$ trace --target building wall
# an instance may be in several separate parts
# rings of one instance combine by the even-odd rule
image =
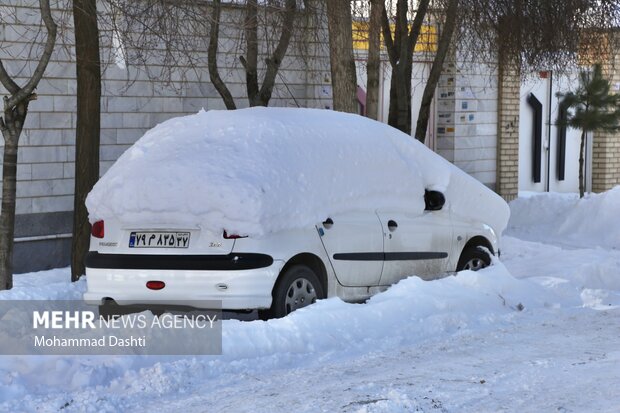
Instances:
[[[620,136],[616,133],[599,133],[594,136],[592,152],[593,153],[592,166],[592,192],[603,192],[612,188],[620,184]]]
[[[620,184],[620,132],[595,132],[592,143],[592,192],[602,192],[610,189]],[[620,35],[616,33],[612,43],[614,46],[614,53],[609,53],[614,57],[604,67],[606,76],[612,84],[612,93],[620,93]]]
[[[76,111],[76,86],[72,26],[72,17],[68,11],[54,10],[54,16],[60,27],[58,44],[43,78],[37,89],[38,99],[31,103],[18,153],[18,164],[15,273],[68,265],[69,260],[73,202]],[[147,67],[132,66],[131,50],[127,51],[129,58],[122,62],[114,52],[110,27],[102,24],[103,93],[101,105],[101,174],[105,173],[118,157],[148,129],[170,118],[196,112],[202,108],[207,110],[224,108],[223,102],[210,81],[206,64],[206,46],[196,50],[193,56],[196,66],[167,73],[156,61]],[[300,28],[295,34],[277,77],[271,106],[331,107],[331,95],[323,92],[330,83],[328,53],[322,38],[326,39],[325,28],[321,26],[310,36]],[[38,3],[27,0],[6,0],[0,8],[0,56],[9,73],[15,75],[18,83],[24,83],[36,65],[37,47],[31,47],[33,38],[42,40]],[[238,62],[242,40],[241,23],[244,17],[241,8],[231,6],[224,9],[218,60],[222,77],[228,85],[239,107],[248,106],[245,96],[245,77]],[[323,23],[322,19],[310,19],[307,12],[300,12],[297,23],[299,27]],[[0,87],[0,95],[6,95],[6,91]],[[268,46],[262,42],[261,49],[266,50]],[[262,63],[266,56],[259,56]]]
[[[565,161],[564,174],[563,178],[558,171],[558,159],[562,151],[559,144],[559,136],[560,128],[556,125],[559,113],[559,105],[562,98],[558,95],[575,89],[578,84],[577,71],[576,67],[570,74],[560,74],[550,71],[531,74],[521,85],[520,93],[521,107],[519,124],[520,130],[519,177],[519,190],[539,192],[547,191],[558,192],[577,192],[579,187],[578,178],[578,164],[580,139],[581,131],[567,127],[566,132],[565,147],[563,151]],[[533,132],[534,116],[533,109],[528,105],[527,100],[531,93],[542,103],[542,143],[541,152],[537,155],[540,159],[541,169],[539,182],[534,181],[532,167],[534,160]]]
[[[500,64],[498,75],[498,111],[497,134],[497,191],[507,202],[515,199],[518,195],[519,151],[519,130],[520,108],[520,74],[518,70]]]
[[[496,189],[497,141],[498,102],[497,91],[498,86],[496,72],[492,65],[481,62],[468,61],[454,53],[445,62],[436,94],[436,151],[445,158],[492,189]]]

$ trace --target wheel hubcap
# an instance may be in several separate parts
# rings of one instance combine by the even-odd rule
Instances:
[[[298,309],[309,305],[316,302],[317,296],[316,292],[312,284],[306,278],[298,278],[290,285],[287,291],[285,303],[286,311],[287,314]]]
[[[473,258],[467,262],[464,266],[464,270],[467,270],[476,271],[486,267],[486,264],[482,259],[478,258]]]

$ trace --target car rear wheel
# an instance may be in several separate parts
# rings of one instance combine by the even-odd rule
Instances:
[[[267,310],[259,310],[259,317],[264,320],[274,318],[281,318],[298,309],[315,303],[317,299],[324,298],[324,290],[317,276],[312,269],[305,265],[294,265],[289,268],[282,274],[273,290],[273,299],[271,308]]]
[[[115,301],[111,299],[105,299],[99,307],[99,315],[105,319],[108,320],[116,319],[124,315],[135,314],[146,310],[150,311],[154,316],[159,317],[167,310],[163,305],[120,305]]]
[[[113,300],[109,299],[105,299],[101,305],[99,305],[99,315],[105,319],[108,320],[119,318],[121,316],[129,313],[124,308],[120,306]]]
[[[474,247],[469,247],[464,250],[460,257],[459,262],[457,266],[457,271],[469,270],[473,271],[477,271],[490,265],[491,261],[489,254],[478,246]]]

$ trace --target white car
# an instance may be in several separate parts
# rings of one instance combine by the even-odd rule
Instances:
[[[95,187],[86,201],[93,224],[90,250],[86,259],[87,290],[84,300],[104,306],[115,302],[125,304],[177,303],[181,305],[204,300],[221,300],[223,310],[258,310],[263,318],[282,317],[319,299],[336,296],[350,302],[359,302],[413,274],[427,280],[465,269],[477,270],[490,264],[490,255],[499,253],[499,234],[505,228],[509,213],[507,205],[499,196],[408,136],[388,126],[357,116],[322,110],[257,108],[232,111],[211,111],[172,120],[156,127],[125,153]]]

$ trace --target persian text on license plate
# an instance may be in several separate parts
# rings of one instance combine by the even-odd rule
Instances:
[[[129,242],[129,248],[189,248],[190,232],[131,232]]]

